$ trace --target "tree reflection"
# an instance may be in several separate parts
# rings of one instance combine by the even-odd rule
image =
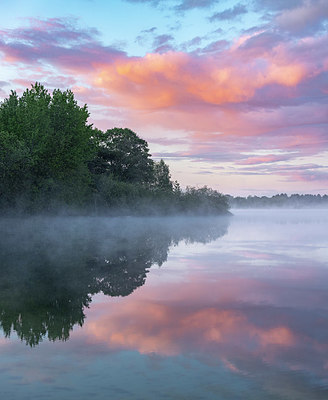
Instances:
[[[89,306],[93,294],[101,292],[110,296],[126,296],[145,283],[147,274],[152,265],[161,266],[167,259],[169,248],[183,240],[190,242],[209,242],[222,236],[227,232],[229,217],[215,218],[114,218],[110,219],[90,218],[33,218],[24,220],[12,219],[1,220],[0,247],[0,324],[7,338],[15,331],[21,340],[34,347],[47,336],[51,341],[68,339],[71,331],[75,325],[83,325],[85,317],[84,308]]]

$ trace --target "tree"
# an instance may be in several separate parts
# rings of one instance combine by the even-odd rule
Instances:
[[[8,132],[0,131],[0,206],[5,207],[11,203],[13,199],[17,198],[17,195],[28,191],[31,179],[31,161],[30,152],[23,140],[21,140],[16,137],[12,137]]]
[[[86,166],[87,161],[89,161],[94,154],[90,145],[90,139],[92,135],[92,126],[87,124],[89,113],[86,105],[80,108],[74,98],[74,94],[69,90],[62,92],[57,89],[53,93],[50,109],[51,127],[53,131],[53,135],[51,135],[49,143],[51,151],[49,155],[51,159],[50,168],[56,176],[66,178],[72,171]]]
[[[158,162],[154,162],[153,169],[153,188],[158,191],[167,192],[172,192],[173,188],[173,184],[171,180],[171,176],[170,174],[169,167],[162,159]]]
[[[96,159],[93,163],[94,172],[110,174],[117,180],[125,182],[143,184],[148,183],[152,180],[153,172],[153,162],[150,157],[148,146],[147,142],[139,137],[136,133],[129,129],[125,128],[114,128],[102,133],[98,133],[97,139],[99,147]]]
[[[71,90],[62,91],[55,89],[52,95],[40,84],[36,83],[30,89],[26,89],[20,98],[13,90],[9,97],[0,104],[0,152],[1,156],[0,171],[0,176],[5,177],[0,187],[2,199],[5,194],[8,202],[14,202],[20,196],[28,197],[33,205],[49,204],[49,199],[54,197],[58,201],[71,204],[78,202],[83,198],[89,188],[90,176],[86,163],[93,157],[93,152],[90,139],[92,135],[92,126],[87,124],[89,114],[86,105],[79,107]],[[15,182],[14,188],[10,189],[10,181]]]
[[[187,187],[185,192],[182,195],[180,199],[180,205],[184,211],[188,213],[193,212],[193,213],[208,214],[224,214],[228,212],[229,206],[227,197],[217,191],[205,186],[201,188]]]

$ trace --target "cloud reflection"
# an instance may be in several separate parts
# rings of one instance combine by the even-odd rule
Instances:
[[[141,291],[115,305],[102,303],[96,305],[95,317],[91,312],[84,331],[79,338],[112,351],[132,350],[148,356],[155,354],[164,357],[190,356],[211,363],[217,363],[234,373],[256,379],[261,375],[269,376],[271,381],[281,374],[287,374],[289,379],[296,385],[296,376],[303,376],[308,385],[327,386],[328,328],[327,308],[328,294],[324,282],[328,282],[328,272],[325,265],[315,253],[319,248],[314,247],[312,260],[302,256],[297,245],[312,231],[294,216],[293,229],[303,231],[294,237],[295,243],[280,247],[273,239],[285,229],[287,235],[291,234],[290,226],[282,217],[271,226],[270,233],[264,234],[248,221],[244,227],[239,225],[241,238],[247,232],[251,241],[237,242],[236,246],[225,250],[227,243],[223,243],[218,253],[196,256],[197,252],[185,260],[187,271],[184,276],[183,284],[175,282],[161,282],[146,287]],[[310,389],[303,386],[304,394]],[[309,241],[307,246],[314,246]],[[175,262],[183,262],[178,258]]]

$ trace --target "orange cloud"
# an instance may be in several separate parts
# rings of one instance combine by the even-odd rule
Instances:
[[[294,344],[295,342],[295,338],[291,330],[283,326],[279,326],[268,330],[263,330],[259,331],[259,333],[260,343],[264,346],[271,345],[290,346]]]
[[[122,105],[140,109],[158,109],[196,104],[209,104],[218,105],[243,102],[251,99],[259,88],[274,84],[290,87],[295,86],[305,79],[309,71],[305,63],[292,60],[284,47],[278,46],[272,54],[262,54],[245,60],[245,53],[238,48],[216,56],[199,56],[178,52],[171,51],[163,54],[148,54],[144,57],[120,58],[113,63],[94,65],[96,71],[95,84],[100,87],[105,88],[111,93],[115,93]]]
[[[237,162],[237,164],[244,165],[255,165],[265,163],[272,163],[286,160],[291,156],[287,155],[281,155],[269,154],[267,155],[261,156],[249,157],[244,160]]]

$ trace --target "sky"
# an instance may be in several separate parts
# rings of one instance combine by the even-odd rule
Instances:
[[[21,93],[37,80],[51,91],[56,88],[73,90],[78,103],[88,105],[91,124],[102,130],[126,126],[148,141],[153,159],[163,159],[170,167],[172,178],[183,186],[190,185],[200,187],[206,185],[227,194],[247,196],[301,193],[328,194],[328,0],[58,0],[54,2],[42,0],[2,0],[0,19],[0,101],[9,96],[11,89]]]

